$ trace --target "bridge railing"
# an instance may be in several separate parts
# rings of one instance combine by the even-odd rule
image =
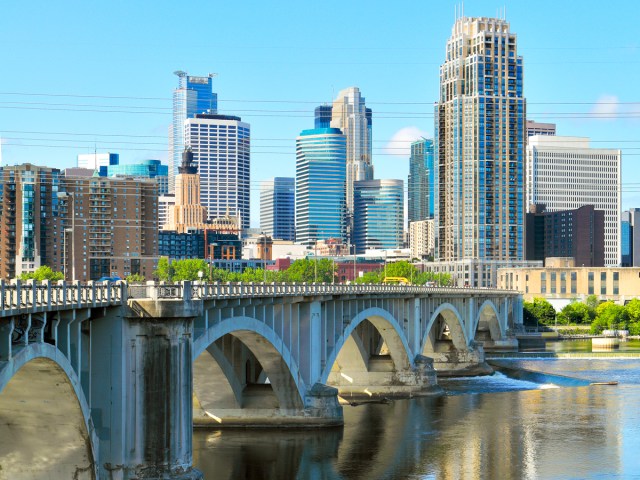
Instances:
[[[0,280],[0,312],[12,312],[18,310],[30,311],[42,309],[77,308],[114,305],[122,304],[126,294],[125,289],[125,283],[99,283],[91,282],[82,285],[78,282],[68,283],[62,281],[57,283],[46,281],[39,283],[33,280],[23,281],[16,280],[10,283]]]
[[[182,299],[187,300],[206,300],[232,298],[299,296],[309,296],[363,294],[469,294],[519,294],[516,292],[493,289],[477,289],[454,287],[431,287],[411,285],[365,284],[291,283],[223,283],[185,282],[170,284],[149,282],[144,285],[128,285],[128,298]]]

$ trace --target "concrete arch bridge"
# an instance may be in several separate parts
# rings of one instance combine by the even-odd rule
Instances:
[[[192,465],[191,437],[193,425],[341,425],[342,409],[337,396],[348,399],[426,395],[437,390],[436,374],[471,372],[484,362],[484,349],[517,347],[510,333],[522,324],[521,294],[512,291],[384,285],[195,284],[159,285],[14,283],[0,283],[0,478],[42,478],[56,458],[54,477],[119,479],[138,478],[201,478]]]

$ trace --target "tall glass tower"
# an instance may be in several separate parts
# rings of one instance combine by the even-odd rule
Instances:
[[[433,140],[424,138],[411,144],[411,151],[408,182],[408,222],[425,220],[433,218],[434,214],[434,144]]]
[[[346,169],[346,138],[339,129],[333,128],[303,130],[296,140],[295,216],[296,234],[296,241],[311,246],[318,240],[333,238],[345,239],[345,191]]]
[[[289,177],[276,177],[272,179],[261,182],[260,203],[260,227],[262,232],[274,238],[278,239],[291,241],[295,239],[295,178]]]
[[[354,186],[354,240],[356,248],[356,253],[364,253],[368,249],[392,249],[399,248],[403,245],[404,203],[403,180],[383,179],[375,180],[355,181]]]
[[[436,206],[435,213],[437,239],[436,256],[439,260],[450,261],[473,259],[510,261],[523,259],[523,215],[525,123],[525,100],[523,96],[523,60],[517,53],[516,35],[509,30],[509,24],[502,19],[461,17],[456,20],[446,48],[446,58],[440,69],[440,97],[435,109]]]
[[[179,81],[178,85],[173,94],[173,121],[169,131],[169,192],[173,193],[175,189],[175,178],[182,160],[182,154],[185,148],[184,127],[184,120],[192,118],[199,113],[217,114],[217,94],[212,91],[214,74],[209,74],[205,77],[188,75],[185,71],[176,71]]]

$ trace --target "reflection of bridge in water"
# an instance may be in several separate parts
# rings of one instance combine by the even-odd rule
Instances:
[[[178,285],[49,285],[0,283],[0,456],[3,473],[15,471],[29,478],[39,478],[42,471],[51,469],[48,459],[56,458],[56,475],[61,478],[190,478],[199,477],[192,467],[192,425],[339,425],[343,420],[337,394],[347,397],[393,397],[431,394],[437,388],[435,372],[471,371],[484,362],[483,348],[507,348],[515,346],[508,332],[522,323],[521,296],[512,291],[383,285],[194,284],[186,282]]]

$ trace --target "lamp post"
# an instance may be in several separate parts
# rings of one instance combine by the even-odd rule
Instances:
[[[267,283],[266,264],[267,259],[266,258],[266,234],[262,231],[263,245],[262,255],[263,263],[263,283],[265,284]]]
[[[199,270],[198,273],[199,282],[202,284],[203,272],[202,270]]]

